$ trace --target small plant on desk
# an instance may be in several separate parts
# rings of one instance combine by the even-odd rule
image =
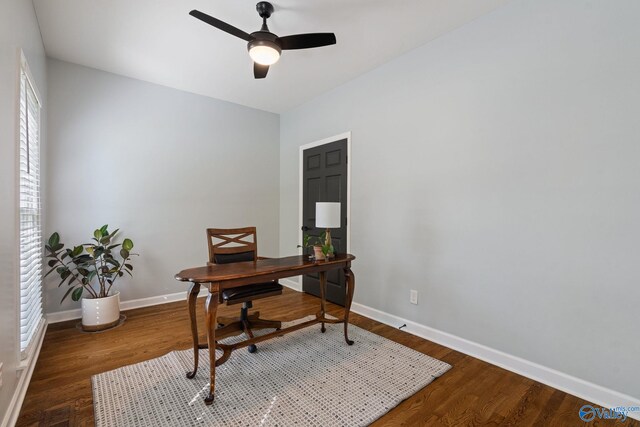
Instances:
[[[312,240],[312,236],[309,235],[305,233],[303,236],[303,240],[302,245],[297,245],[297,248],[301,248],[303,249],[303,253],[307,253],[309,252],[309,248],[311,248],[314,246],[311,240]],[[313,254],[309,254],[309,259],[313,258]]]
[[[316,237],[311,236],[307,234],[303,234],[303,241],[302,245],[297,245],[298,248],[303,248],[306,252],[310,248],[314,248],[314,255],[309,255],[309,259],[322,260],[334,257],[335,250],[331,242],[327,243],[326,240],[326,232],[323,232],[320,236]]]
[[[326,232],[324,232],[318,237],[316,247],[320,246],[319,247],[325,259],[328,259],[334,257],[335,251],[334,247],[331,241],[327,241]]]

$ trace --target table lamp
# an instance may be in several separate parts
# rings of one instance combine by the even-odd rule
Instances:
[[[330,228],[341,228],[341,220],[340,216],[341,206],[340,202],[316,202],[316,219],[315,224],[317,228],[325,228],[326,237],[325,241],[325,245],[332,245],[331,241]],[[329,253],[328,256],[333,256],[333,253]]]

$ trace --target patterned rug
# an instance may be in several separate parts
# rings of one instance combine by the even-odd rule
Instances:
[[[175,351],[161,357],[96,375],[92,379],[96,426],[264,426],[363,426],[371,423],[450,369],[450,365],[352,325],[349,326],[349,337],[356,342],[353,346],[346,345],[343,336],[343,326],[327,324],[327,331],[322,335],[319,324],[258,344],[258,352],[251,354],[244,349],[235,351],[227,362],[216,369],[216,397],[212,406],[206,406],[202,400],[208,392],[208,350],[201,350],[199,371],[191,381],[184,375],[192,366],[192,350]],[[244,339],[240,336],[226,339],[227,343]],[[283,327],[311,318],[284,323]]]

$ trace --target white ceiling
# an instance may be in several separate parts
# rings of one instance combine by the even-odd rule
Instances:
[[[279,36],[311,32],[335,32],[337,45],[322,48],[284,52],[279,62],[272,66],[266,79],[255,80],[245,42],[212,27],[188,15],[190,9],[197,9],[233,25],[249,33],[259,29],[261,21],[255,9],[256,0],[118,0],[98,1],[76,0],[33,0],[47,53],[51,57],[158,84],[277,113],[283,112],[335,87],[492,10],[509,0],[272,0],[275,10],[268,22],[270,30]]]

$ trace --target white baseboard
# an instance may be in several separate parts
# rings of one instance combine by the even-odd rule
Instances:
[[[172,302],[186,300],[187,295],[187,291],[182,292],[145,298],[123,301],[120,302],[120,307],[122,311],[156,305]],[[46,316],[48,323],[56,323],[69,320],[79,319],[83,316],[81,308],[70,310],[51,313],[47,313]]]
[[[631,406],[640,407],[640,399],[635,398],[541,365],[465,339],[367,306],[357,303],[352,303],[351,311],[396,328],[406,324],[402,330],[500,367],[583,399],[605,408],[613,408],[623,406],[627,407]],[[631,412],[626,415],[640,421],[640,412]]]
[[[145,298],[123,301],[120,302],[120,307],[122,311],[178,301],[186,300],[187,295],[187,291],[182,292]],[[70,320],[80,319],[82,316],[82,310],[80,308],[76,309],[50,313],[46,313],[46,319],[49,324],[57,323]],[[301,285],[297,280],[288,278],[278,280],[282,285],[298,291],[302,291]],[[206,293],[206,289],[201,289],[201,296]]]
[[[351,311],[396,328],[406,324],[402,330],[412,334],[466,354],[573,395],[606,408],[613,408],[621,406],[635,406],[640,407],[640,399],[635,398],[564,373],[500,351],[433,328],[357,303],[352,303]],[[302,291],[302,286],[298,280],[290,279],[281,279],[281,284],[297,291]],[[640,412],[627,413],[630,418],[640,419]]]
[[[404,331],[466,354],[573,395],[606,408],[612,408],[622,406],[640,406],[640,399],[632,397],[564,373],[474,342],[364,305],[354,302],[351,309],[354,312],[393,327],[398,327],[406,323]],[[187,292],[181,292],[172,294],[120,302],[122,310],[126,310],[177,301],[186,300]],[[52,323],[81,318],[81,309],[46,314],[48,322]],[[302,287],[299,281],[291,278],[278,280],[282,285],[297,291],[302,291]],[[631,418],[640,420],[640,411],[627,414]]]
[[[47,325],[46,321],[35,338],[35,344],[33,348],[33,352],[29,358],[25,367],[20,369],[21,373],[14,391],[13,395],[6,412],[0,424],[3,427],[15,426],[18,419],[19,415],[35,366],[37,362],[44,338],[47,329]]]
[[[297,280],[289,278],[284,278],[286,279],[279,279],[278,282],[284,286],[302,293],[302,287],[301,283]]]

